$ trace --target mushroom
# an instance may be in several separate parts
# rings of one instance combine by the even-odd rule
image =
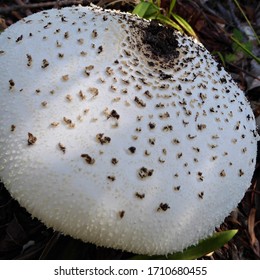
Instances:
[[[73,237],[102,246],[150,255],[163,254],[179,251],[211,234],[214,230],[241,200],[250,183],[256,160],[257,133],[254,116],[246,97],[229,75],[212,57],[208,51],[196,40],[155,23],[144,20],[127,13],[105,10],[93,6],[52,9],[34,14],[7,28],[0,36],[0,101],[1,105],[0,128],[0,177],[14,198],[34,216],[43,221],[46,225]]]

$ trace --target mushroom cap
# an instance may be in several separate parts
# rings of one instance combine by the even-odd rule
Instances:
[[[14,198],[32,214],[50,227],[76,238],[99,245],[148,255],[163,254],[179,251],[211,234],[214,230],[241,200],[250,183],[255,167],[257,136],[254,115],[244,94],[232,79],[201,44],[195,40],[172,30],[128,14],[91,7],[71,7],[73,8],[53,9],[34,14],[9,27],[0,35],[0,177]]]

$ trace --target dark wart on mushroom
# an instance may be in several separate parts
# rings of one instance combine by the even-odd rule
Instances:
[[[201,44],[195,40],[172,30],[125,13],[100,9],[94,6],[54,9],[34,14],[9,27],[0,35],[0,177],[14,198],[34,216],[43,221],[46,225],[73,237],[102,246],[148,255],[165,254],[180,251],[213,233],[215,229],[241,200],[250,183],[255,166],[258,135],[252,110],[244,94],[232,79]]]

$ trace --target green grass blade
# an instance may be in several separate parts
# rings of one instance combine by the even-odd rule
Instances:
[[[169,18],[176,4],[177,0],[172,0],[170,4],[168,15]]]
[[[181,27],[176,23],[167,17],[161,14],[159,14],[154,18],[158,20],[163,24],[166,25],[168,25],[183,33],[183,31]]]
[[[226,62],[224,57],[221,52],[218,51],[214,52],[213,50],[212,55],[217,55],[220,59],[223,66],[226,67]]]
[[[168,255],[167,257],[163,256],[151,256],[151,257],[143,255],[137,255],[132,258],[132,259],[139,260],[144,260],[159,259],[164,260],[162,259],[175,260],[191,260],[199,258],[203,256],[220,248],[233,238],[234,236],[237,232],[237,230],[230,230],[226,231],[220,232],[214,234],[210,237],[201,241],[196,245],[191,246],[186,249],[182,252],[178,252],[173,254]]]
[[[235,38],[236,37],[231,36],[232,41],[238,45],[243,51],[253,58],[256,62],[260,64],[260,58],[256,56],[241,43]]]
[[[196,38],[197,38],[197,36],[195,32],[192,27],[191,27],[187,21],[178,15],[174,13],[171,13],[172,16],[185,31],[190,35]]]
[[[200,241],[198,245],[192,246],[180,253],[176,253],[169,256],[169,259],[181,260],[189,260],[196,259],[205,255],[220,248],[228,242],[228,241],[232,239],[237,232],[237,230],[231,230],[227,231],[216,233],[212,236],[204,240]]]
[[[260,40],[259,37],[255,31],[249,20],[241,7],[237,0],[233,0],[237,6],[243,16],[247,23],[250,27],[252,31],[253,32],[256,39],[258,43],[259,44],[260,44]]]
[[[150,19],[150,18],[155,16],[159,11],[159,8],[157,6],[150,2],[141,2],[136,6],[132,12],[133,14],[137,15],[142,18]]]

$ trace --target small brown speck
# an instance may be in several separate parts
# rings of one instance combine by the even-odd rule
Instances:
[[[159,156],[158,160],[160,163],[164,163],[165,161],[165,159],[164,159],[160,157]]]
[[[16,39],[16,43],[17,43],[21,41],[22,41],[23,37],[23,35],[21,35]]]
[[[99,90],[98,89],[94,87],[91,87],[88,89],[91,94],[95,97],[99,94]]]
[[[37,137],[35,137],[32,133],[28,132],[28,140],[27,138],[28,145],[32,145],[36,143],[37,139]]]
[[[145,194],[143,193],[136,192],[135,195],[137,198],[141,199],[145,198]]]
[[[208,144],[211,149],[214,149],[218,147],[218,145],[214,144]]]
[[[165,119],[170,117],[170,114],[167,112],[160,114],[159,117],[161,119]]]
[[[206,128],[206,124],[198,124],[197,126],[198,130],[202,131],[202,130]]]
[[[32,64],[32,56],[28,54],[26,55],[27,57],[27,65],[29,68]]]
[[[188,139],[190,139],[191,140],[197,137],[197,135],[193,135],[189,134],[187,135]]]
[[[46,101],[42,101],[44,102],[41,102],[42,107],[46,107],[47,106],[47,102]]]
[[[77,38],[77,42],[81,45],[84,43],[84,39],[83,38],[79,38],[78,40]]]
[[[111,85],[110,88],[112,91],[116,91],[118,89],[113,85]]]
[[[203,181],[204,179],[203,173],[202,172],[198,172],[197,174],[200,181]]]
[[[59,122],[53,122],[52,121],[51,126],[56,127],[59,125]]]
[[[196,147],[192,147],[193,150],[197,152],[200,152],[200,148]]]
[[[174,186],[174,191],[179,191],[181,187],[179,186]]]
[[[112,175],[109,175],[108,177],[107,175],[107,179],[113,182],[114,181],[116,180],[116,177]]]
[[[235,126],[235,130],[239,130],[240,126],[240,123],[242,122],[238,121]]]
[[[81,51],[80,54],[82,56],[86,56],[87,54],[87,52],[83,51]]]
[[[68,81],[69,79],[69,75],[63,75],[62,78],[63,81]]]
[[[60,48],[62,45],[59,41],[56,41],[56,47]]]
[[[84,94],[82,94],[84,93],[80,90],[78,94],[79,94],[80,99],[82,100],[86,99],[86,95]]]
[[[137,106],[142,107],[146,107],[146,103],[142,100],[136,96],[135,96],[134,100],[137,105]]]
[[[119,211],[119,217],[122,219],[124,217],[125,213],[125,211],[123,210],[121,211]]]
[[[110,67],[106,67],[106,70],[105,71],[108,76],[110,76],[114,74],[114,72],[112,68]]]
[[[111,140],[111,138],[107,136],[103,136],[105,135],[102,133],[100,133],[96,135],[96,139],[101,145],[105,144],[109,144]]]
[[[222,177],[225,177],[226,175],[225,171],[223,169],[220,173],[221,178]]]
[[[142,117],[144,116],[138,115],[136,119],[138,120],[136,121],[140,121],[144,118]]]
[[[150,99],[153,97],[151,93],[150,93],[147,89],[144,93],[145,96]]]
[[[46,68],[49,66],[49,62],[45,59],[43,59],[42,62],[41,68],[45,69]]]
[[[115,165],[119,162],[118,161],[116,158],[112,158],[111,161],[112,164]]]
[[[159,208],[158,206],[157,211],[162,211],[160,210],[165,211],[166,211],[171,208],[170,207],[167,203],[160,203]]]
[[[58,144],[58,145],[61,151],[65,154],[66,150],[66,147],[61,143]]]
[[[136,148],[132,146],[127,149],[131,152],[130,153],[134,154],[136,150]]]
[[[199,193],[198,192],[198,197],[201,199],[203,199],[204,196],[204,192],[203,191]]]
[[[9,90],[11,90],[15,85],[15,83],[13,79],[10,79],[9,82]]]
[[[171,125],[167,125],[162,128],[162,129],[164,132],[168,132],[173,130],[173,126]]]
[[[149,141],[148,139],[149,144],[154,145],[155,145],[155,143],[156,139],[154,138],[149,138]]]
[[[74,128],[75,126],[75,125],[72,121],[72,120],[65,117],[64,116],[63,120],[65,123],[66,124],[67,124],[69,128]]]
[[[175,144],[179,144],[181,142],[177,139],[175,138],[171,141]]]
[[[90,164],[88,165],[93,165],[95,163],[95,159],[88,154],[81,154],[81,157],[85,159],[86,163]]]
[[[92,32],[92,38],[96,38],[98,35],[97,30],[95,28]]]
[[[88,65],[87,67],[86,65],[84,72],[86,75],[86,76],[90,76],[90,71],[94,69],[94,65]]]
[[[103,50],[103,46],[99,46],[98,49],[97,53],[100,54]]]
[[[140,168],[138,174],[140,177],[140,178],[144,178],[152,176],[154,171],[155,170],[151,169],[150,170],[145,167],[141,167],[143,168]]]
[[[156,126],[156,124],[151,122],[150,121],[148,125],[150,129],[154,129]]]
[[[239,175],[240,177],[244,175],[244,171],[241,169],[239,169]]]
[[[113,109],[110,113],[107,118],[109,119],[110,117],[114,118],[118,120],[120,117],[120,115],[116,112],[117,111]]]
[[[178,160],[179,159],[183,156],[183,153],[178,153],[177,156]]]
[[[73,101],[72,100],[72,96],[69,94],[66,95],[66,100],[69,102]]]
[[[16,128],[16,127],[13,123],[11,126],[11,132],[14,132]]]

